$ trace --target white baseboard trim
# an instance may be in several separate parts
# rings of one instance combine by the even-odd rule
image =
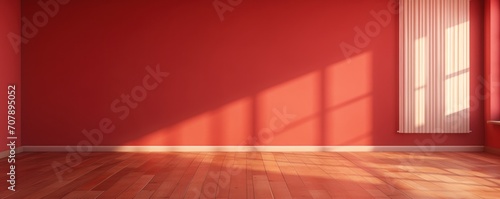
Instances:
[[[6,151],[1,151],[0,154],[0,159],[3,158],[8,157],[10,154],[10,150],[4,150]],[[16,150],[16,154],[22,153],[24,151],[24,147],[16,147],[15,152]]]
[[[484,151],[484,146],[93,146],[91,149],[92,152],[250,152],[254,151],[269,152],[317,152],[321,151],[330,152],[479,152]],[[80,151],[84,152],[91,151],[86,147],[79,148],[76,146],[23,146],[24,152],[67,152]]]

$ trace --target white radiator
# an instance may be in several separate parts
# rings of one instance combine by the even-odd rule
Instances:
[[[399,133],[466,133],[470,132],[469,94],[469,81],[470,77],[469,70],[469,0],[400,0],[399,29],[400,50],[399,61]]]

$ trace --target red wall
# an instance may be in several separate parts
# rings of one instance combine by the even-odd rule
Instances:
[[[486,99],[485,108],[486,120],[500,120],[500,107],[499,103],[500,97],[500,60],[499,56],[500,52],[500,26],[499,22],[500,16],[500,4],[499,0],[486,0],[485,3],[485,70],[486,82],[488,82],[485,92]],[[494,148],[500,149],[500,126],[498,125],[488,124],[486,130],[485,147]]]
[[[0,139],[0,151],[8,150],[7,144],[9,143],[6,138],[8,136],[7,131],[7,113],[8,109],[7,104],[7,86],[11,84],[16,84],[16,98],[17,96],[16,107],[17,111],[15,116],[16,120],[16,132],[17,138],[16,145],[20,146],[21,142],[20,107],[21,109],[20,100],[20,94],[21,62],[20,52],[16,53],[9,39],[8,35],[12,36],[13,34],[20,35],[20,28],[21,24],[19,20],[21,13],[21,5],[19,0],[2,0],[0,3],[0,35],[2,36],[0,40],[0,99],[0,112],[2,119],[0,123],[0,129],[2,129],[2,133]]]
[[[388,0],[325,1],[321,0],[244,1],[240,4],[228,7],[222,22],[210,1],[168,1],[74,0],[65,5],[60,5],[58,11],[23,48],[23,104],[25,145],[74,145],[86,140],[101,145],[233,145],[248,144],[283,145],[484,145],[484,112],[482,99],[471,106],[471,134],[453,134],[437,137],[431,134],[398,134],[398,28],[396,14],[384,28],[369,11],[388,10]],[[483,0],[472,0],[471,5],[471,91],[481,91],[480,78],[483,72]],[[378,24],[381,29],[359,45],[347,60],[339,45],[355,45],[356,27],[363,29],[368,25]],[[42,8],[34,1],[23,1],[23,16],[31,17]],[[160,71],[170,74],[166,77],[150,78],[146,65],[155,70],[158,63]],[[136,100],[124,105],[120,100],[132,92],[137,93]],[[471,98],[478,97],[471,93]]]

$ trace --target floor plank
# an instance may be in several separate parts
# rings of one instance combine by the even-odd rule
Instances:
[[[142,175],[137,181],[120,194],[117,198],[122,199],[129,198],[133,198],[137,195],[136,194],[140,192],[153,177],[153,175]]]
[[[83,199],[93,199],[97,198],[101,193],[102,195],[102,191],[73,191],[61,198],[64,199],[76,199],[74,198]]]

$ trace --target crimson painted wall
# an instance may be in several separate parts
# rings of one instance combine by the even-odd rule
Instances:
[[[486,99],[485,108],[485,115],[487,120],[500,120],[500,108],[499,104],[500,96],[500,56],[499,58],[500,50],[500,26],[499,22],[500,16],[500,4],[499,0],[486,0],[485,3],[485,73],[487,85],[485,92]],[[500,149],[500,126],[498,125],[488,124],[486,130],[485,147],[492,148]]]
[[[325,1],[321,0],[232,1],[232,5],[223,0],[215,1],[218,9],[225,11],[219,15],[212,1],[73,0],[66,4],[48,7],[47,21],[42,17],[31,28],[37,30],[36,35],[28,31],[29,43],[23,46],[23,124],[25,145],[75,145],[81,143],[105,145],[439,145],[484,145],[484,104],[482,98],[474,93],[482,93],[483,55],[483,0],[471,0],[471,100],[471,133],[436,136],[432,134],[398,134],[398,30],[397,15],[384,15],[392,10],[390,0]],[[24,0],[23,15],[29,20],[43,9],[36,1]]]
[[[21,109],[20,100],[20,94],[21,62],[20,52],[17,52],[11,43],[11,39],[13,35],[20,35],[20,27],[21,5],[19,0],[2,0],[0,3],[0,35],[3,37],[0,40],[0,88],[1,92],[0,97],[1,98],[0,113],[4,119],[0,123],[0,127],[2,130],[2,136],[0,139],[0,152],[8,149],[7,144],[9,143],[6,139],[8,135],[7,130],[7,113],[8,109],[7,104],[7,85],[16,84],[16,107],[17,111],[15,116],[16,120],[15,128],[17,137],[16,145],[20,146],[21,142],[21,130],[20,107]],[[13,45],[18,49],[20,45]]]

